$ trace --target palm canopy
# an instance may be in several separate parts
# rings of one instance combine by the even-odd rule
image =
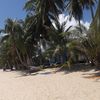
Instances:
[[[96,0],[28,0],[25,5],[24,8],[28,13],[29,18],[28,16],[27,19],[29,19],[28,22],[28,30],[32,32],[30,33],[33,33],[35,38],[40,38],[40,34],[44,34],[42,35],[46,36],[47,31],[45,27],[45,26],[49,26],[49,28],[52,24],[51,18],[53,20],[59,19],[58,18],[58,16],[61,12],[62,14],[66,7],[68,13],[69,13],[71,19],[73,17],[80,22],[80,21],[83,17],[83,13],[84,9],[90,9],[91,11],[92,17],[92,19],[94,15],[93,12],[93,7],[95,4]]]
[[[6,34],[14,36],[15,35],[19,33],[23,34],[24,32],[22,26],[24,26],[20,23],[23,21],[19,20],[20,21],[10,19],[9,17],[5,22],[5,26],[4,29],[1,29],[1,32],[6,33]]]
[[[30,25],[28,30],[32,30],[32,31],[34,35],[34,37],[39,38],[41,33],[45,36],[46,36],[46,30],[45,26],[51,26],[52,23],[50,19],[56,19],[58,17],[59,13],[61,13],[64,9],[64,1],[62,0],[28,0],[25,5],[24,8],[27,12],[28,10],[28,16],[30,16],[30,18],[28,17],[30,20],[27,22],[31,21]]]
[[[90,30],[94,31],[95,34],[95,32],[99,33],[100,31],[100,0],[97,2],[99,2],[98,5],[94,19],[91,24],[90,29]]]
[[[44,24],[46,24],[46,21],[49,20],[48,17],[54,18],[54,16],[58,17],[59,13],[61,13],[64,9],[64,1],[62,0],[30,0],[27,2],[26,3],[24,7],[25,10],[26,8],[26,11],[31,12],[29,13],[37,15],[38,14],[41,19],[41,22]]]
[[[96,2],[96,0],[66,0],[67,4],[66,6],[68,13],[69,11],[70,16],[75,18],[77,20],[81,20],[83,17],[83,13],[84,9],[90,9],[91,11],[92,19],[94,17],[93,10],[93,8]]]
[[[47,14],[51,13],[56,15],[60,14],[58,13],[62,11],[63,9],[64,11],[64,0],[28,0],[25,5],[24,8],[25,9],[27,10],[25,11],[34,12],[35,11],[37,13],[41,12],[43,14]]]

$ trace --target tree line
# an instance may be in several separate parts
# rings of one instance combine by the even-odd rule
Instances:
[[[60,64],[65,64],[65,63],[69,66],[74,63],[78,63],[78,61],[84,61],[89,63],[90,62],[94,65],[99,67],[100,59],[99,61],[100,55],[100,50],[99,52],[100,44],[99,46],[100,40],[100,34],[99,36],[100,28],[100,11],[99,13],[100,7],[100,1],[96,0],[29,0],[25,3],[24,8],[25,12],[26,10],[26,17],[22,20],[14,20],[10,18],[6,19],[4,29],[1,29],[0,32],[3,33],[0,44],[0,65],[2,66],[6,66],[6,64],[9,68],[13,68],[10,66],[15,66],[16,69],[27,69],[28,67],[33,65],[38,66],[42,65],[46,66],[46,65],[55,63]],[[77,22],[78,20],[78,26],[77,26],[73,28],[73,26],[69,26],[66,30],[67,21],[66,21],[61,24],[59,21],[59,14],[64,14],[62,13],[67,14],[70,16],[68,20],[70,20],[74,17]],[[81,20],[83,19],[84,10],[88,10],[91,12],[92,22],[89,29],[88,30],[81,24]],[[95,14],[93,10],[96,4],[98,4],[96,14]],[[52,24],[54,23],[55,25]]]

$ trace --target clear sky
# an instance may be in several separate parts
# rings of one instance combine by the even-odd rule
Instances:
[[[24,5],[27,0],[0,0],[0,28],[3,28],[4,27],[4,23],[5,19],[10,18],[17,19],[21,19],[25,18],[26,13],[25,12],[23,9]],[[91,18],[89,11],[87,14],[86,10],[84,16],[84,21],[86,21],[90,22]]]
[[[0,0],[0,28],[3,28],[4,26],[5,19],[9,18],[18,19],[23,19],[24,18],[26,14],[24,10],[23,9],[24,5],[26,1],[27,0]]]

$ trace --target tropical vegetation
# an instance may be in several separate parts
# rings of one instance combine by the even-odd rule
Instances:
[[[100,46],[100,11],[99,13],[100,7],[100,1],[98,0],[28,0],[25,4],[24,9],[27,13],[25,19],[21,20],[15,20],[8,18],[5,23],[5,28],[0,30],[1,33],[3,33],[0,44],[0,65],[2,66],[6,66],[6,64],[9,68],[13,68],[10,66],[14,66],[17,69],[26,69],[30,66],[39,66],[41,65],[46,66],[50,66],[53,64],[58,64],[62,65],[66,63],[66,66],[71,66],[71,64],[73,64],[81,62],[90,63],[95,66],[99,67],[100,61],[100,50],[99,52]],[[62,23],[59,22],[59,15],[62,14],[67,14],[70,16],[69,20],[70,20],[74,17],[75,20],[79,22],[79,25],[76,27],[71,26],[66,29],[67,21],[66,21]],[[92,22],[89,28],[90,29],[85,28],[81,23],[82,18],[83,19],[84,10],[88,10],[91,12]],[[97,8],[95,15],[94,8],[97,2],[98,5]]]

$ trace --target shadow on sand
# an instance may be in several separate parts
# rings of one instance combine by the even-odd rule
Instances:
[[[92,67],[89,65],[88,65],[81,63],[77,63],[79,64],[75,64],[70,67],[71,68],[65,67],[60,68],[56,71],[54,72],[61,72],[62,71],[66,74],[68,74],[74,72],[80,72],[78,71],[83,72],[87,72],[93,69],[94,69],[96,68],[92,66]]]
[[[22,77],[30,76],[43,75],[48,75],[54,73],[51,71],[46,71],[45,73],[45,70],[41,70],[43,71],[38,71],[31,73],[27,73],[27,71],[21,71],[19,72],[19,76],[18,76],[15,78]]]
[[[85,73],[84,72],[83,77],[89,79],[96,79],[96,82],[100,82],[100,71],[93,71],[95,72]]]
[[[72,66],[71,67],[71,68],[66,67],[62,68],[64,67],[60,68],[56,68],[55,70],[45,71],[45,69],[41,70],[43,71],[38,71],[31,73],[26,73],[26,71],[20,71],[20,76],[18,76],[15,78],[20,77],[32,76],[39,75],[46,75],[53,74],[61,72],[64,72],[64,74],[69,74],[75,72],[84,72],[84,74],[82,74],[84,79],[85,78],[92,79],[90,78],[95,79],[100,79],[100,71],[94,71],[92,72],[90,71],[95,69],[95,67],[91,67],[90,65],[80,64],[82,63],[79,64],[75,64]],[[47,69],[49,69],[48,67]],[[50,69],[52,69],[51,67]]]

